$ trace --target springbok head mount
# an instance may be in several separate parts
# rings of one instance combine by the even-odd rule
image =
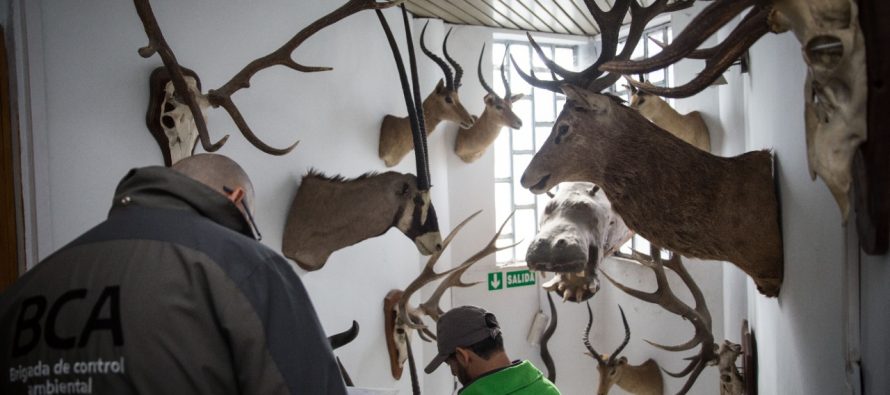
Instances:
[[[675,40],[661,52],[651,58],[638,61],[616,60],[603,64],[601,69],[611,72],[628,74],[648,72],[666,67],[683,58],[706,54],[706,69],[688,84],[672,88],[663,88],[636,81],[630,82],[643,90],[667,97],[686,97],[696,94],[717,79],[735,59],[768,32],[780,33],[791,29],[802,45],[802,53],[808,68],[804,92],[807,151],[811,177],[821,176],[833,195],[846,221],[850,205],[848,196],[852,182],[852,166],[854,154],[867,137],[866,112],[868,92],[864,36],[860,27],[857,2],[852,0],[717,0],[703,10]],[[695,50],[708,37],[749,7],[748,13],[724,41],[716,47],[703,50]]]
[[[438,65],[444,73],[444,79],[440,79],[431,95],[435,100],[434,108],[438,111],[441,119],[457,123],[463,128],[470,128],[475,121],[472,116],[461,103],[458,93],[461,83],[461,79],[463,75],[463,68],[449,54],[447,48],[448,40],[453,29],[449,29],[443,41],[442,48],[443,53],[447,62],[436,55],[425,46],[425,33],[429,23],[428,21],[424,26],[420,38],[420,46],[423,53]]]
[[[304,28],[280,48],[269,54],[251,62],[221,87],[203,94],[197,89],[189,88],[183,70],[171,48],[167,43],[152,10],[149,0],[134,0],[134,4],[150,43],[138,51],[142,57],[147,58],[155,54],[159,54],[172,82],[177,102],[188,108],[196,128],[198,136],[204,150],[211,153],[217,150],[227,141],[228,134],[215,143],[211,142],[210,136],[201,107],[204,102],[215,108],[220,107],[225,109],[246,139],[253,145],[264,152],[273,155],[284,155],[291,151],[297,143],[282,149],[270,147],[255,135],[232,100],[232,95],[242,89],[250,86],[250,79],[259,71],[278,65],[283,65],[294,70],[304,72],[313,72],[331,70],[327,67],[315,67],[305,66],[294,61],[291,56],[294,50],[315,33],[359,11],[371,9],[379,10],[397,5],[397,1],[352,0]]]
[[[509,50],[509,46],[505,51],[504,57],[500,67],[500,72],[505,91],[504,97],[499,96],[485,81],[482,70],[482,66],[485,49],[485,44],[483,44],[477,67],[477,74],[480,83],[487,93],[484,99],[486,107],[486,111],[496,115],[500,124],[505,125],[513,129],[520,129],[522,126],[522,119],[512,111],[512,104],[523,98],[525,94],[521,94],[512,95],[509,83],[506,74],[506,61]]]

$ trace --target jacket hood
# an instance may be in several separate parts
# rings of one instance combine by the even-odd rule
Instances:
[[[221,193],[170,168],[158,166],[131,169],[119,183],[114,196],[114,200],[109,215],[113,214],[116,210],[131,205],[184,210],[192,210],[218,224],[254,239],[252,227],[235,205]]]

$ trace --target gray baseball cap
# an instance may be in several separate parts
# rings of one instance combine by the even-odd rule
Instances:
[[[440,317],[437,323],[437,337],[438,355],[425,367],[425,371],[428,375],[438,368],[441,363],[454,353],[457,347],[467,347],[487,338],[495,338],[501,331],[494,315],[481,308],[474,306],[462,306],[450,310]],[[487,322],[492,322],[493,326],[489,326]]]

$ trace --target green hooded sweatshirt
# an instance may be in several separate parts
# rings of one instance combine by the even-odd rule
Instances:
[[[560,395],[559,389],[551,382],[530,362],[526,360],[520,363],[515,363],[508,367],[480,376],[460,391],[459,395],[488,395],[509,394],[522,395],[526,394],[543,395]]]

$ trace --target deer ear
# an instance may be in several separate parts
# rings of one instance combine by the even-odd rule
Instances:
[[[442,92],[445,88],[444,80],[442,79],[440,79],[437,84],[435,90],[436,93],[438,94]]]
[[[492,94],[489,93],[484,96],[484,102],[488,105],[492,105],[494,102],[494,98]]]
[[[521,94],[518,94],[511,96],[509,100],[510,100],[511,103],[514,103],[524,97],[524,94],[520,93]]]

